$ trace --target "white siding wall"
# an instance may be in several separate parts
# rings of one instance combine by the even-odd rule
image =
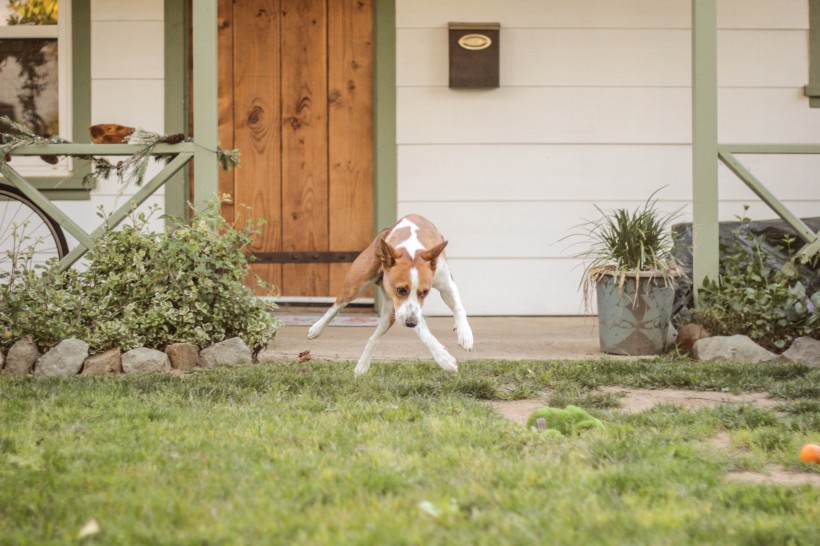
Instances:
[[[91,0],[91,124],[116,123],[164,134],[164,15],[163,0]],[[95,229],[102,221],[97,215],[98,207],[102,206],[105,213],[111,213],[137,190],[132,187],[124,187],[115,179],[100,182],[92,192],[90,201],[73,201],[56,203],[86,230]],[[139,211],[145,211],[149,205],[164,206],[164,188],[146,201]],[[156,216],[151,225],[153,229],[161,229],[164,223]],[[148,174],[149,178],[161,168],[152,162]]]
[[[606,209],[637,206],[662,185],[663,210],[683,209],[682,221],[691,219],[691,0],[397,0],[397,65],[398,213],[419,212],[437,223],[450,242],[446,252],[470,314],[579,314],[583,300],[577,289],[581,270],[568,243],[559,241],[576,224],[595,215],[594,203]],[[719,140],[724,143],[820,143],[820,109],[810,109],[802,91],[808,75],[808,9],[806,0],[719,0]],[[452,21],[500,22],[501,88],[489,90],[452,90],[448,88],[447,22]],[[746,156],[747,165],[798,215],[820,215],[820,156]],[[720,169],[720,219],[733,219],[749,202],[753,218],[763,219],[775,216],[725,168]],[[440,299],[428,303],[430,314],[447,313]]]

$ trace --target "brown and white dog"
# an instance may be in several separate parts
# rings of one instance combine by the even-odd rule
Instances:
[[[332,307],[309,329],[308,339],[318,338],[334,317],[348,304],[371,286],[380,285],[383,296],[379,323],[367,343],[354,371],[357,376],[366,373],[369,369],[374,350],[381,336],[397,321],[413,329],[440,367],[449,372],[458,372],[456,360],[430,331],[422,315],[422,307],[432,287],[437,289],[454,314],[456,335],[460,346],[469,352],[473,345],[473,335],[456,285],[453,280],[443,251],[447,243],[432,223],[418,215],[407,215],[393,226],[382,231],[376,238],[354,261],[345,279],[343,290]]]

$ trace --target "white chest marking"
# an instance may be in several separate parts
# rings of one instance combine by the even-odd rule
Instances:
[[[396,248],[405,248],[412,259],[415,258],[417,251],[425,249],[418,237],[419,226],[410,221],[405,218],[395,226],[391,232],[391,235],[397,230],[404,228],[410,228],[410,236],[405,240],[394,247]]]

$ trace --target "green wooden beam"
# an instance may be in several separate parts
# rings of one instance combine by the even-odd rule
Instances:
[[[0,162],[0,173],[36,205],[48,215],[58,222],[60,226],[76,238],[81,245],[87,247],[93,243],[86,232],[69,217],[58,208],[52,204],[50,200],[37,190],[31,183],[26,180],[6,162]]]
[[[692,0],[692,107],[693,129],[692,139],[693,155],[693,280],[696,304],[698,300],[698,291],[706,278],[716,281],[719,271],[718,200],[717,55],[717,17],[716,0]]]
[[[198,145],[194,155],[194,182],[195,186],[194,199],[196,208],[203,207],[205,202],[216,198],[218,190],[218,162],[215,152],[218,147],[218,105],[217,46],[217,7],[216,0],[197,0],[192,3],[193,51],[193,97],[194,139]]]
[[[11,152],[11,156],[70,155],[115,156],[130,156],[146,147],[142,144],[83,144],[67,143],[62,144],[32,145],[18,148]],[[152,155],[175,155],[179,153],[193,153],[197,148],[192,142],[183,142],[176,144],[157,144],[152,151]],[[209,154],[214,160],[216,166],[216,157],[214,153]]]
[[[816,237],[816,235],[800,218],[796,216],[763,185],[761,181],[757,178],[730,153],[726,152],[719,152],[719,159],[736,175],[765,203],[782,219],[793,228],[802,239],[809,243],[813,242]]]
[[[91,118],[91,12],[90,0],[73,0],[71,7],[71,19],[72,65],[71,69],[72,97],[72,129],[71,140],[78,143],[89,142],[90,136],[88,129]],[[86,172],[91,168],[86,166]]]
[[[374,108],[375,180],[375,214],[374,235],[384,228],[395,222],[397,215],[397,175],[396,108],[396,35],[395,4],[394,0],[376,0],[374,4],[375,36],[375,103]]]
[[[186,134],[188,130],[189,106],[187,88],[187,73],[188,49],[187,30],[189,26],[189,11],[190,3],[186,0],[165,0],[164,5],[164,45],[165,116],[164,125],[166,134],[181,133]],[[171,217],[186,218],[188,210],[188,170],[184,169],[166,183],[165,194],[165,213]]]
[[[798,256],[812,256],[816,254],[820,253],[820,233],[817,233],[814,240],[808,243],[801,248],[796,254]]]
[[[809,0],[809,73],[808,84],[804,90],[805,95],[809,97],[810,107],[815,108],[820,107],[820,0]]]
[[[136,193],[128,198],[128,200],[109,216],[104,223],[94,230],[89,236],[82,232],[86,239],[82,240],[78,239],[81,243],[60,260],[60,267],[65,270],[70,267],[88,251],[92,249],[96,242],[101,237],[109,230],[120,224],[132,211],[138,207],[168,181],[195,156],[191,153],[183,153],[178,155],[149,181],[142,185]]]
[[[718,148],[720,152],[735,154],[802,154],[800,155],[820,154],[820,145],[802,144],[720,144]]]

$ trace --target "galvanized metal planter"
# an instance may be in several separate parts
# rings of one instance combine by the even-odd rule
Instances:
[[[611,274],[601,274],[596,281],[596,285],[600,347],[604,353],[633,356],[662,354],[666,348],[667,335],[670,327],[674,296],[674,278],[663,278],[662,273],[655,271],[639,272],[639,280],[637,284],[634,274],[628,275],[621,290],[616,277]]]

